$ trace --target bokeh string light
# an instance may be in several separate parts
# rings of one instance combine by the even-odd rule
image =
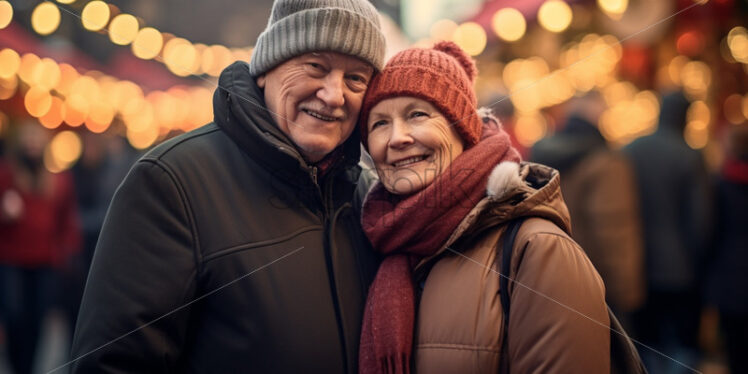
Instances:
[[[209,46],[197,43],[142,25],[143,21],[133,15],[119,12],[117,7],[100,0],[94,0],[85,5],[79,18],[82,25],[87,31],[100,32],[105,29],[111,42],[117,45],[128,46],[136,57],[147,60],[156,60],[163,63],[172,73],[180,77],[195,75],[206,75],[217,77],[223,69],[236,60],[248,61],[251,57],[252,47],[240,48],[229,48],[219,44]],[[32,16],[32,25],[34,30],[41,35],[47,35],[56,31],[60,23],[60,10],[70,12],[49,0],[36,6]],[[7,3],[8,10],[4,9],[5,0],[0,0],[0,27],[4,18],[12,17],[12,7]],[[74,1],[68,1],[60,4],[69,4]],[[173,49],[166,49],[171,45],[175,45]]]
[[[135,148],[142,149],[147,148],[173,131],[189,131],[212,120],[212,91],[206,87],[196,86],[176,86],[164,91],[155,91],[145,94],[138,85],[130,81],[117,79],[96,71],[80,72],[69,64],[59,63],[49,58],[42,58],[30,53],[19,56],[16,51],[5,47],[0,54],[0,99],[6,100],[22,94],[25,112],[39,121],[40,125],[50,129],[59,129],[63,124],[70,128],[79,128],[96,133],[104,132],[117,120],[124,124],[126,137]],[[57,153],[51,152],[52,161],[48,163],[52,170],[65,170],[73,164],[66,159],[57,160]]]

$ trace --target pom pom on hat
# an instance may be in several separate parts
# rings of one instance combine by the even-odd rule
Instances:
[[[368,87],[360,115],[360,122],[363,146],[368,149],[368,128],[367,124],[369,112],[376,104],[383,100],[396,97],[415,97],[430,102],[447,118],[457,131],[467,148],[479,142],[482,132],[482,122],[477,112],[477,101],[473,86],[473,82],[477,74],[477,69],[472,59],[454,42],[444,41],[429,49],[415,48],[404,50],[392,57],[380,74],[375,75]]]
[[[455,58],[462,66],[471,82],[474,82],[478,72],[474,60],[470,57],[455,43],[451,41],[441,41],[434,45],[432,49],[443,52]]]

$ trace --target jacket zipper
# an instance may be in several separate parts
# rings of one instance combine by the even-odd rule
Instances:
[[[349,366],[348,367],[347,347],[345,333],[340,304],[337,289],[332,257],[332,248],[334,240],[332,237],[333,231],[331,219],[333,218],[332,186],[332,182],[326,183],[324,190],[317,184],[317,168],[313,166],[312,173],[312,177],[321,192],[323,205],[324,233],[325,231],[324,247],[325,259],[328,269],[328,277],[337,325],[344,370],[344,372],[348,372]],[[336,170],[329,170],[328,177],[332,178]]]
[[[320,187],[318,183],[318,169],[316,166],[312,166],[311,169],[311,176],[314,183],[319,189]]]

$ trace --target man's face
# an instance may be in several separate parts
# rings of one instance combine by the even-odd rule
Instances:
[[[320,160],[348,138],[354,130],[365,92],[373,72],[371,65],[354,57],[334,52],[320,52],[300,55],[285,62],[257,78],[257,85],[264,89],[265,104],[279,127],[298,147],[307,161],[316,162]]]

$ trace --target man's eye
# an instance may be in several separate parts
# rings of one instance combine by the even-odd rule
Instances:
[[[358,75],[349,75],[349,79],[357,83],[366,83],[366,79],[362,76]]]

